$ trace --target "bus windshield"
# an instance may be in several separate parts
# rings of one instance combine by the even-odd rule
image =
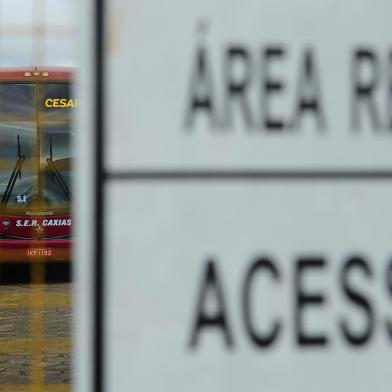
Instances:
[[[2,204],[16,205],[22,202],[23,198],[27,204],[27,198],[21,197],[25,192],[35,187],[37,183],[36,156],[36,140],[37,134],[36,129],[34,97],[35,93],[34,86],[30,84],[16,84],[4,83],[0,85],[0,195],[2,200]],[[23,161],[18,169],[18,161],[20,156],[23,156]]]
[[[42,194],[48,204],[52,205],[56,205],[69,202],[71,198],[71,176],[71,153],[72,128],[70,123],[71,115],[71,111],[76,107],[77,103],[71,98],[70,83],[50,83],[40,85],[39,95],[41,108],[40,113],[39,125],[41,129],[41,148],[42,152],[41,156]]]
[[[1,205],[16,208],[29,208],[36,204],[49,208],[69,205],[71,198],[70,182],[71,156],[71,138],[70,115],[72,107],[70,105],[70,83],[0,83],[0,193]]]

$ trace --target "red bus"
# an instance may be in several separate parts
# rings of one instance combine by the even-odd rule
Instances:
[[[0,261],[69,261],[72,242],[72,219],[71,212],[72,190],[71,186],[72,162],[72,141],[73,129],[71,125],[72,112],[79,105],[78,100],[74,98],[71,88],[74,73],[72,69],[62,68],[35,68],[0,69]]]

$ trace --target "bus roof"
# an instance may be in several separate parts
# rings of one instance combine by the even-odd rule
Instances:
[[[75,69],[70,67],[38,67],[32,66],[30,67],[0,67],[0,81],[17,81],[19,82],[24,81],[29,82],[39,80],[71,81],[75,73]]]

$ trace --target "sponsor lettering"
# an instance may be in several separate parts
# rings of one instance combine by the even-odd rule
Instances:
[[[78,99],[58,98],[47,98],[45,101],[45,107],[48,108],[59,108],[63,109],[70,108],[74,108],[79,106],[79,101]]]

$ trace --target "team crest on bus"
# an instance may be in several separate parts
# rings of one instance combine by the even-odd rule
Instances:
[[[8,229],[9,225],[10,225],[10,221],[6,218],[2,220],[2,225],[4,229]]]

